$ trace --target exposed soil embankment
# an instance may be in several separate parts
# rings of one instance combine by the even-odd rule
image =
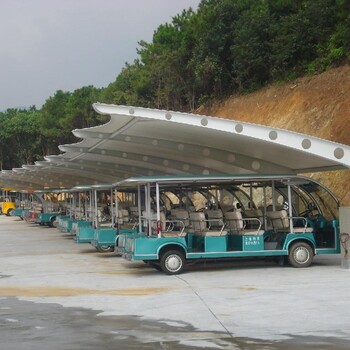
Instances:
[[[257,92],[242,96],[232,97],[223,102],[214,104],[211,108],[203,108],[199,112],[203,114],[265,125],[290,130],[345,144],[350,146],[350,64],[341,67],[332,69],[316,76],[301,78],[291,83],[280,85],[272,85]],[[333,190],[343,205],[350,205],[350,170],[308,174]]]

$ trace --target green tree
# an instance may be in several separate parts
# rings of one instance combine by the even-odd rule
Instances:
[[[270,73],[271,69],[270,65],[271,49],[270,50],[271,30],[271,24],[272,20],[269,9],[265,2],[261,1],[253,1],[248,5],[248,1],[246,4],[247,9],[242,11],[236,23],[234,30],[235,41],[231,48],[231,53],[234,58],[233,65],[233,72],[238,90],[243,91],[256,90],[270,81],[271,77]]]
[[[40,130],[45,139],[45,154],[55,154],[57,151],[57,145],[74,142],[74,138],[71,132],[71,125],[67,123],[66,116],[66,106],[72,93],[58,90],[53,97],[48,98],[42,108],[40,122]]]
[[[335,5],[335,0],[310,0],[301,2],[297,9],[288,15],[276,18],[272,27],[273,37],[271,44],[271,59],[273,67],[272,72],[273,77],[277,79],[283,79],[289,76],[293,78],[304,73],[308,64],[315,60],[319,54],[319,48],[324,46],[327,42],[334,28],[336,16]]]
[[[77,128],[83,128],[95,126],[105,119],[104,117],[96,113],[93,109],[92,104],[97,101],[98,101],[101,93],[101,89],[98,89],[92,86],[87,86],[76,90],[70,94],[66,102],[65,109],[64,107],[65,114],[62,119],[60,125],[69,125],[70,130]]]
[[[37,160],[42,159],[43,155],[43,141],[38,127],[41,114],[35,107],[32,107],[28,110],[7,109],[6,113],[1,113],[0,120],[1,125],[0,134],[0,142],[1,148],[0,155],[1,159],[0,163],[2,169],[9,169],[22,166],[24,164],[32,164]]]

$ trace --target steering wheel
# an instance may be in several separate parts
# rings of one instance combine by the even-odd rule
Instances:
[[[300,213],[299,215],[306,218],[312,219],[316,219],[322,217],[322,216],[316,208],[310,208]]]
[[[305,211],[299,213],[299,216],[306,217],[310,216],[308,215],[314,210],[312,209],[308,209],[304,210]]]

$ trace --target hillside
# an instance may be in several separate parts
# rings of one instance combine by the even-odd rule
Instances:
[[[331,69],[321,74],[310,77],[304,77],[290,83],[270,86],[256,92],[242,96],[234,96],[222,102],[215,104],[209,108],[200,108],[199,113],[286,129],[307,134],[345,144],[350,145],[350,64],[337,68]],[[350,170],[310,174],[307,174],[332,189],[343,205],[350,205]]]

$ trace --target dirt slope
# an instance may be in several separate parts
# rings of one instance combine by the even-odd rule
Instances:
[[[215,104],[210,108],[202,108],[198,113],[282,128],[303,133],[341,143],[350,145],[350,64],[337,68],[331,69],[319,75],[299,79],[288,84],[270,86],[257,92],[242,96],[234,96],[220,103]],[[350,205],[350,170],[308,174],[308,175],[330,187],[341,201],[341,205]]]

